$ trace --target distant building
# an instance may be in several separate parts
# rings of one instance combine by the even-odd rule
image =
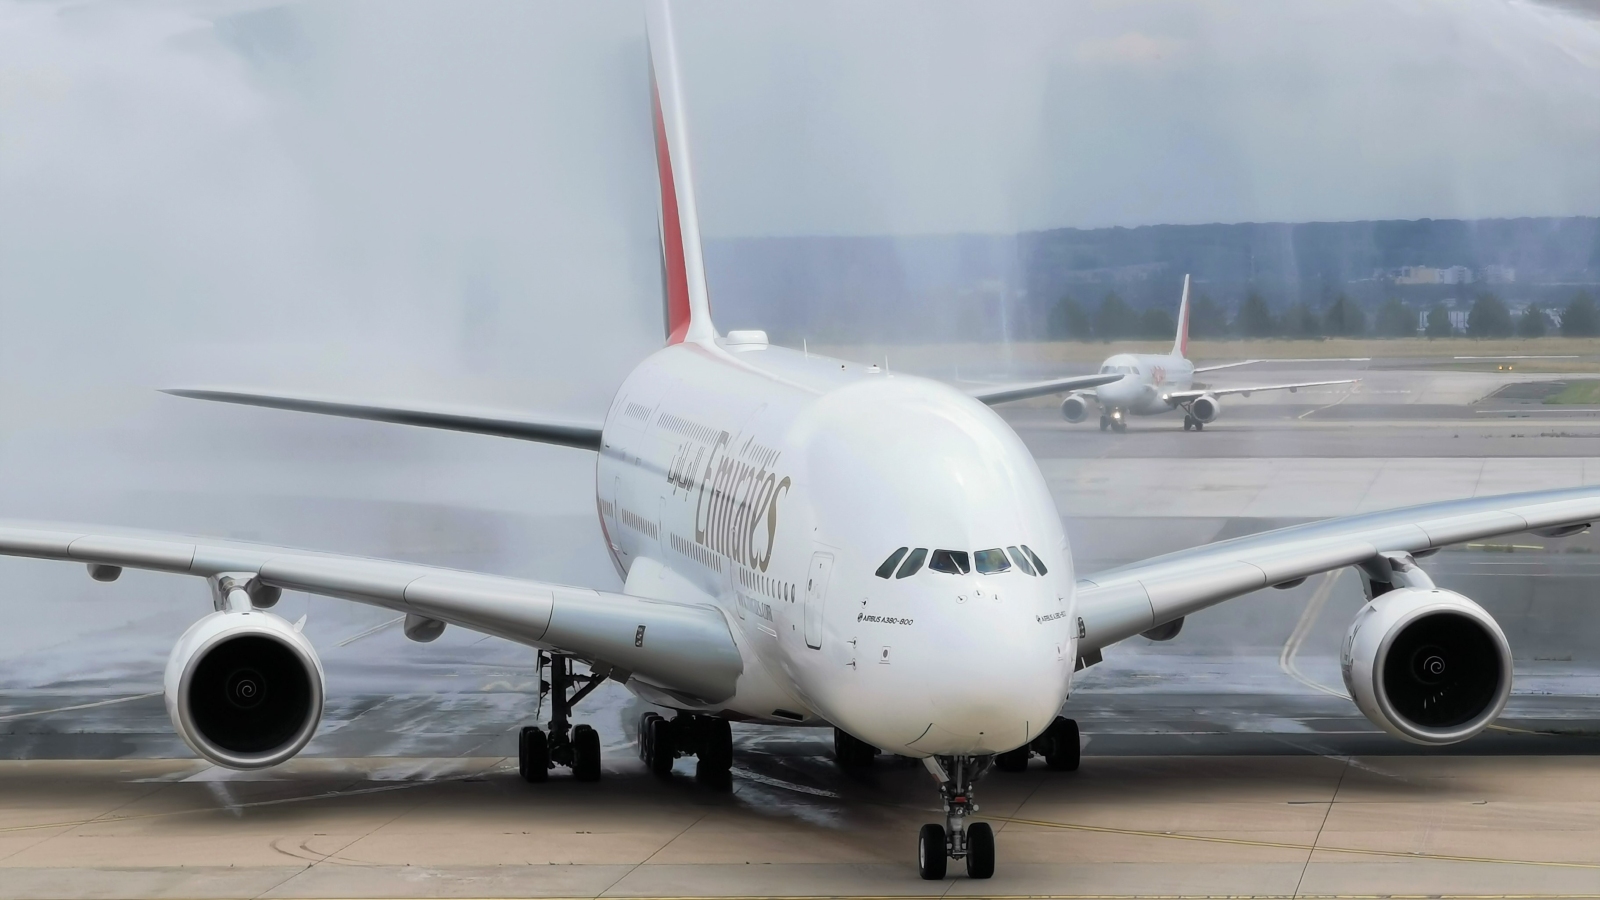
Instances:
[[[1503,265],[1489,265],[1482,268],[1482,280],[1490,284],[1510,284],[1515,283],[1516,277],[1515,267]]]
[[[1449,310],[1448,315],[1452,330],[1459,332],[1466,332],[1468,323],[1468,310]]]
[[[1395,284],[1409,285],[1426,284],[1468,284],[1474,280],[1472,271],[1464,266],[1455,266],[1438,268],[1425,266],[1404,266],[1393,271],[1391,276]]]

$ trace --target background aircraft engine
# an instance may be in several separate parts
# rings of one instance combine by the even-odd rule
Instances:
[[[321,719],[324,697],[324,673],[310,642],[292,625],[270,612],[215,612],[192,625],[179,640],[169,658],[164,681],[166,705],[176,731],[198,755],[218,765],[240,770],[278,765],[298,753],[310,741]]]
[[[1071,393],[1061,403],[1061,411],[1065,420],[1075,424],[1083,421],[1088,417],[1089,411],[1088,401],[1081,394]]]
[[[1391,734],[1414,743],[1437,745],[1455,743],[1480,733],[1501,713],[1509,697],[1512,673],[1511,651],[1501,628],[1479,605],[1458,593],[1436,589],[1401,588],[1378,596],[1358,614],[1344,642],[1341,662],[1346,687],[1365,717]]]
[[[1220,399],[1208,393],[1197,398],[1191,403],[1190,412],[1193,417],[1201,423],[1208,424],[1214,421],[1220,413]]]

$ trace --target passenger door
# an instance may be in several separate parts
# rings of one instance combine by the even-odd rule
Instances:
[[[808,572],[804,608],[804,626],[806,645],[813,649],[820,649],[821,645],[826,593],[834,558],[830,553],[818,552],[813,555]]]

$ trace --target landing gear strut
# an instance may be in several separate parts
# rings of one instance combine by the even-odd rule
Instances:
[[[725,786],[729,783],[732,760],[731,728],[727,719],[678,711],[671,720],[653,711],[641,715],[638,734],[640,758],[657,777],[670,777],[676,759],[681,756],[697,757],[696,777],[699,781],[716,786]]]
[[[1033,741],[1014,750],[999,754],[995,758],[995,767],[1005,772],[1021,772],[1026,770],[1031,756],[1036,755],[1044,757],[1048,768],[1057,771],[1074,771],[1079,768],[1081,751],[1078,724],[1072,719],[1057,717],[1050,726]]]
[[[968,877],[985,880],[993,875],[995,862],[995,842],[992,828],[988,823],[967,821],[979,808],[972,801],[972,786],[989,768],[994,758],[990,756],[943,756],[931,758],[925,763],[939,781],[946,821],[944,825],[925,824],[919,832],[919,873],[924,880],[939,880],[945,877],[948,859],[965,859]]]
[[[519,734],[519,773],[525,781],[536,783],[548,780],[549,770],[557,765],[570,767],[576,780],[588,782],[598,781],[600,777],[601,750],[598,733],[588,724],[570,725],[570,715],[573,707],[603,682],[607,676],[599,673],[580,675],[573,672],[571,658],[561,654],[547,654],[540,652],[537,669],[541,682],[541,698],[547,693],[550,697],[552,710],[548,733],[536,726],[522,728]],[[549,670],[548,679],[543,678],[546,666]]]

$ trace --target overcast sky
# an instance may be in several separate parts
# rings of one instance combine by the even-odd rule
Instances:
[[[638,3],[404,2],[213,3],[0,1],[0,368],[148,384],[179,380],[358,386],[366,380],[404,393],[441,392],[439,372],[538,384],[545,404],[603,405],[621,374],[660,340],[659,264],[642,11]],[[812,2],[788,4],[693,0],[678,7],[704,225],[715,236],[961,232],[1181,222],[1600,214],[1600,22],[1580,3],[1547,5],[1501,0],[1338,0],[1334,2]]]

